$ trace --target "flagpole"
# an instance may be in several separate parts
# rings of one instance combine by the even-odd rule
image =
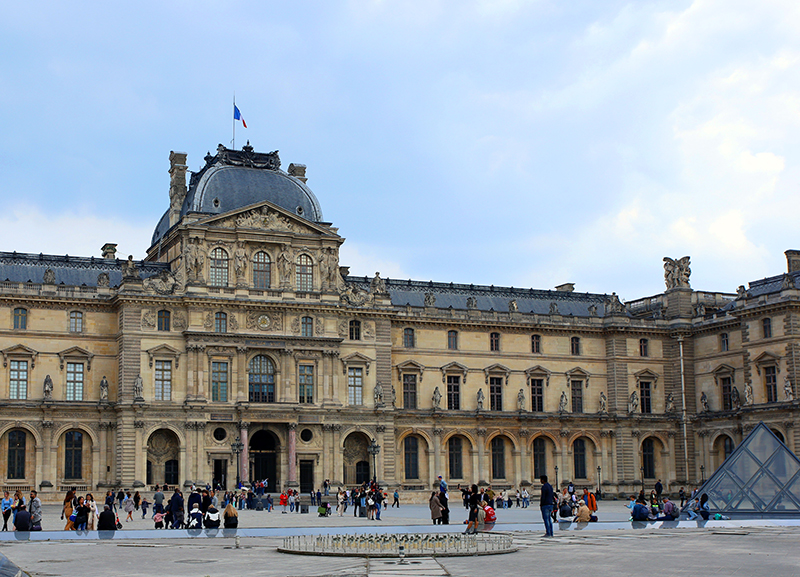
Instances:
[[[233,121],[233,133],[232,146],[232,150],[235,150],[235,128],[236,122],[235,115],[232,116],[234,116]],[[235,112],[235,93],[234,91],[233,100],[234,110]]]

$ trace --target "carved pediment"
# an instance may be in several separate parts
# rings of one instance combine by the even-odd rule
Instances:
[[[265,201],[236,210],[199,220],[196,224],[233,229],[252,229],[295,233],[300,234],[310,234],[331,236],[332,232],[328,228],[311,223],[272,203]]]
[[[18,344],[0,351],[3,356],[3,366],[6,367],[8,362],[8,358],[11,356],[27,357],[31,359],[31,368],[35,367],[36,358],[39,353],[33,349],[22,344]]]
[[[91,370],[91,365],[94,354],[78,346],[74,346],[58,353],[60,366],[60,370],[64,368],[64,363],[66,358],[76,358],[84,360],[87,362],[87,370]]]
[[[736,370],[733,366],[726,364],[721,364],[713,371],[714,379],[715,383],[719,386],[719,379],[725,377],[731,377],[731,384],[735,383],[734,382],[735,370]]]
[[[153,367],[154,358],[160,357],[175,358],[175,367],[178,368],[179,364],[179,360],[182,353],[178,350],[166,344],[162,344],[146,351],[149,359],[149,366]]]
[[[496,375],[501,373],[505,378],[505,384],[508,385],[508,377],[511,372],[509,368],[499,363],[496,363],[484,368],[485,380],[485,384],[488,384],[489,378],[492,374]]]
[[[643,381],[648,382],[652,382],[654,387],[659,377],[658,374],[649,369],[645,369],[634,373],[637,384]]]
[[[568,387],[571,385],[571,381],[576,380],[585,380],[585,386],[587,389],[589,385],[590,373],[579,367],[575,367],[565,373]]]
[[[773,353],[766,351],[754,359],[753,358],[753,362],[756,366],[757,373],[760,375],[762,367],[767,366],[776,366],[778,372],[780,372],[780,361],[781,357]]]
[[[525,372],[528,385],[530,385],[531,379],[536,378],[544,378],[546,386],[549,386],[550,377],[552,373],[551,371],[540,365],[536,365],[526,370]]]
[[[422,381],[425,367],[420,363],[416,361],[412,360],[407,360],[397,364],[398,378],[402,380],[402,374],[405,372],[415,372],[419,373],[419,379],[421,384]]]
[[[369,372],[370,365],[374,360],[358,352],[355,352],[340,359],[343,365],[343,371],[346,375],[349,365],[361,365],[365,366],[367,376]]]
[[[468,369],[466,366],[454,361],[444,365],[440,369],[442,373],[442,382],[446,384],[446,378],[448,374],[459,373],[463,376],[463,380],[464,384],[466,384]]]

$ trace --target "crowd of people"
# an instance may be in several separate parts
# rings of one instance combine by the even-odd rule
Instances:
[[[3,517],[3,524],[2,531],[41,531],[42,513],[42,506],[37,491],[31,489],[29,505],[26,501],[21,491],[17,490],[11,498],[9,491],[4,491],[2,502],[0,502],[0,507]],[[11,529],[7,526],[11,521]]]

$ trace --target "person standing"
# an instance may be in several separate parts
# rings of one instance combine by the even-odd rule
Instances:
[[[116,517],[111,506],[105,503],[103,512],[100,513],[97,525],[98,531],[116,531]]]
[[[439,496],[438,494],[439,501],[442,506],[442,514],[440,524],[449,525],[449,516],[450,512],[449,507],[449,500],[445,491],[440,491]]]
[[[660,479],[658,479],[654,487],[658,503],[661,503],[662,499],[663,485]]]
[[[183,524],[184,510],[184,499],[177,487],[176,487],[167,507],[172,515],[172,528],[175,529],[179,528]]]
[[[161,490],[157,488],[153,498],[154,507],[153,508],[153,516],[157,513],[163,513],[164,511],[163,504],[165,499],[165,495]]]
[[[105,505],[107,505],[108,506],[110,510],[115,511],[115,500],[113,492],[113,491],[108,490],[106,496],[105,501]]]
[[[545,537],[554,537],[552,515],[555,499],[553,488],[548,482],[548,478],[547,475],[541,475],[540,480],[542,485],[540,497],[540,508],[545,527]]]
[[[73,522],[70,518],[74,510],[73,501],[75,495],[73,491],[69,490],[66,495],[63,502],[62,507],[61,521],[66,519],[64,530],[73,530],[74,526]]]
[[[685,488],[683,487],[682,486],[679,492],[680,502],[680,506],[681,510],[683,508],[685,504],[686,496]]]
[[[11,516],[13,500],[11,499],[8,491],[4,491],[3,498],[0,503],[0,507],[2,510],[3,519],[4,523],[1,531],[8,531],[8,522]]]
[[[26,509],[25,505],[23,504],[18,506],[15,517],[14,521],[15,531],[31,531],[31,515]]]
[[[30,495],[30,504],[31,524],[31,531],[41,531],[42,511],[41,501],[36,490],[31,490]]]
[[[85,500],[85,504],[89,511],[87,515],[87,522],[86,529],[91,531],[95,530],[96,525],[96,521],[99,515],[98,509],[92,493],[88,493]],[[32,509],[31,511],[32,515],[33,513]]]
[[[469,510],[467,527],[464,534],[472,534],[477,533],[479,503],[481,498],[476,484],[472,484],[469,497]]]
[[[397,507],[398,509],[400,505],[399,502],[399,493],[398,489],[396,489],[393,494],[393,500],[392,507]]]
[[[433,491],[429,500],[429,506],[432,520],[434,525],[441,524],[442,515],[443,507],[435,491]]]

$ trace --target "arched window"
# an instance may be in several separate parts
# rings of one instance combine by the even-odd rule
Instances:
[[[587,479],[586,453],[586,445],[584,439],[578,438],[573,444],[574,473],[575,479]]]
[[[492,332],[490,335],[490,351],[500,351],[500,333],[496,332]]]
[[[13,328],[19,330],[23,330],[27,329],[27,310],[23,308],[15,308],[13,314]]]
[[[450,479],[463,479],[463,443],[461,438],[453,436],[448,441],[449,475]]]
[[[547,474],[546,461],[546,444],[543,437],[537,437],[533,442],[533,454],[534,476],[535,478],[539,478],[542,476]]]
[[[13,430],[8,433],[8,464],[7,479],[25,479],[26,432],[22,430]]]
[[[454,330],[450,330],[447,334],[447,348],[450,350],[458,350],[458,332]]]
[[[734,450],[734,442],[730,437],[726,436],[724,440],[723,445],[724,458],[727,459],[731,455]]]
[[[493,479],[504,479],[506,474],[505,469],[505,443],[503,437],[494,437],[491,442],[492,475]]]
[[[301,337],[309,338],[313,336],[313,318],[306,316],[301,318]]]
[[[649,355],[648,344],[648,339],[644,338],[643,338],[639,340],[639,353],[641,357],[648,357]]]
[[[419,465],[418,454],[419,450],[418,445],[418,438],[411,436],[409,436],[404,439],[404,453],[405,475],[405,479],[419,479]]]
[[[361,336],[361,322],[358,320],[351,320],[349,323],[349,336],[350,340],[360,340]]]
[[[166,310],[159,310],[157,317],[157,331],[170,331],[170,323],[171,315],[170,311]]]
[[[413,328],[405,328],[403,334],[403,346],[406,348],[414,348],[415,344],[415,333]]]
[[[255,289],[267,289],[270,287],[271,271],[271,263],[269,255],[266,252],[260,251],[253,256],[253,285]]]
[[[227,333],[227,313],[222,312],[215,313],[214,328],[214,332],[219,333]]]
[[[571,338],[571,354],[576,356],[581,354],[581,350],[580,337],[575,336]]]
[[[270,403],[275,402],[275,368],[270,358],[263,355],[257,355],[249,362],[249,402]]]
[[[229,267],[229,260],[227,252],[221,248],[216,248],[211,252],[210,259],[209,286],[228,287]]]
[[[69,332],[82,332],[83,324],[83,319],[82,312],[78,311],[71,311],[69,318]]]
[[[79,431],[68,431],[65,435],[65,449],[64,453],[65,457],[64,476],[65,479],[82,479],[82,460],[83,438],[83,433]]]
[[[313,290],[313,264],[311,258],[307,255],[304,254],[297,257],[296,279],[297,289],[298,292],[309,292]]]
[[[642,465],[644,478],[649,479],[655,478],[655,445],[652,438],[646,438],[642,444]]]

